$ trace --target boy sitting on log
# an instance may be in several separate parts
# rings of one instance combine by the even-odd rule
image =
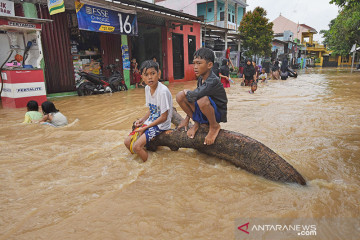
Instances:
[[[218,77],[213,73],[212,69],[214,62],[214,52],[207,48],[199,48],[194,54],[194,70],[197,77],[198,77],[197,88],[193,91],[186,89],[180,92],[176,96],[176,100],[180,106],[187,115],[185,119],[179,124],[178,129],[184,126],[186,131],[190,118],[194,120],[194,124],[187,132],[187,136],[193,139],[200,125],[201,124],[209,124],[209,131],[205,139],[204,144],[209,145],[213,144],[221,128],[219,122],[227,122],[227,96],[224,88]]]
[[[172,102],[172,96],[168,88],[163,84],[159,82],[161,74],[158,63],[157,63],[152,60],[148,60],[143,62],[140,68],[140,72],[146,84],[145,90],[146,104],[149,108],[144,117],[134,122],[135,128],[124,141],[125,146],[133,153],[137,153],[145,163],[148,158],[148,154],[144,147],[154,138],[164,131],[170,129],[173,105]]]

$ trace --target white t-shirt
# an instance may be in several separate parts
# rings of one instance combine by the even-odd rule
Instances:
[[[259,77],[259,79],[264,80],[268,79],[267,78],[267,73],[262,73]]]
[[[166,121],[158,125],[159,129],[162,130],[167,130],[171,128],[171,120],[173,107],[172,96],[169,90],[165,85],[158,81],[158,85],[153,95],[151,95],[150,88],[149,86],[146,86],[145,89],[146,104],[149,108],[150,112],[150,116],[149,117],[144,123],[144,124],[148,125],[157,119],[162,114],[167,111],[168,111],[168,115]]]

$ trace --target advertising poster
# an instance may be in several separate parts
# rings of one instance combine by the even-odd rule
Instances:
[[[137,35],[138,31],[137,22],[137,18],[136,14],[115,11],[99,7],[81,3],[76,0],[75,5],[77,16],[79,29],[83,30],[109,33],[130,35],[131,36]]]
[[[122,45],[122,53],[123,65],[123,69],[126,70],[130,70],[130,61],[129,52],[128,45]]]

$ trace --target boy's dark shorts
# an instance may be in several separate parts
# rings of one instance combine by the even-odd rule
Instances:
[[[151,127],[145,130],[144,133],[146,137],[146,146],[148,146],[149,142],[154,138],[163,132],[165,130],[160,130],[158,126],[153,126],[155,127]],[[134,135],[136,136],[131,138],[131,142],[135,142],[140,136],[141,135],[136,135],[137,132],[134,131],[139,128],[135,128],[129,135],[130,136],[134,136]],[[146,125],[144,124],[140,127],[145,127]],[[131,150],[132,152],[132,149]]]
[[[154,138],[163,132],[165,130],[160,130],[158,126],[156,126],[146,129],[144,133],[146,137],[146,146],[148,146],[149,142]]]
[[[195,121],[201,124],[208,124],[209,122],[207,118],[201,111],[198,105],[197,101],[195,101],[195,110],[192,117],[194,121]],[[212,97],[208,97],[211,104],[214,109],[216,121],[219,123],[221,120],[221,113],[219,112],[217,107],[215,103],[211,98]]]

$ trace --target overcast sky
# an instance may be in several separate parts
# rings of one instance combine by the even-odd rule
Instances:
[[[271,21],[278,17],[281,12],[282,17],[283,16],[294,22],[308,25],[314,28],[319,32],[324,29],[327,30],[329,29],[328,25],[330,21],[336,17],[338,13],[338,7],[333,4],[329,4],[329,0],[278,0],[274,1],[270,0],[247,0],[248,8],[247,6],[247,11],[252,10],[256,7],[259,6],[263,7],[267,12],[267,16]],[[321,41],[323,40],[320,34],[314,35],[314,40]]]

